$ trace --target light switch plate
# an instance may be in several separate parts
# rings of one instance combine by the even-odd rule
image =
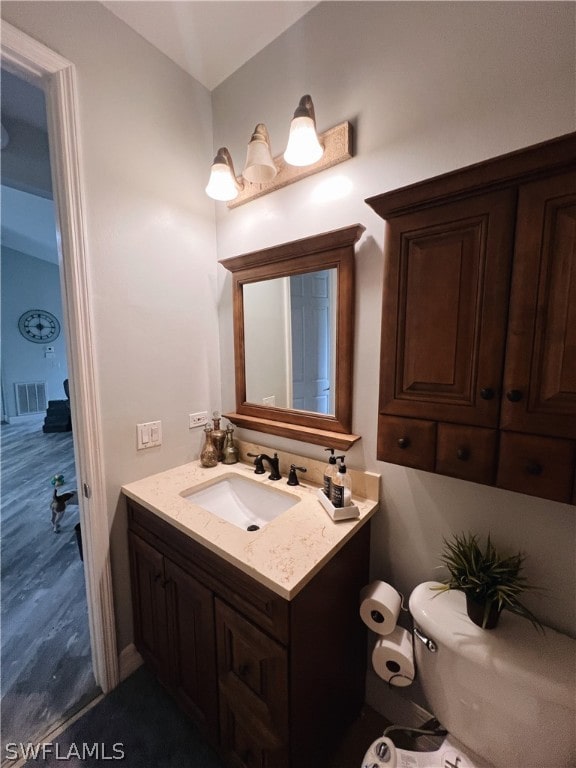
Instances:
[[[137,424],[137,450],[140,450],[161,445],[162,441],[162,432],[161,421],[150,422]]]

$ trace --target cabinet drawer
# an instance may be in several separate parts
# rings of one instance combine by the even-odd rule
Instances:
[[[576,458],[576,445],[573,441],[507,432],[502,432],[500,440],[500,452],[497,481],[499,487],[570,504],[571,499]]]
[[[428,471],[434,471],[436,446],[436,426],[434,422],[379,415],[377,456],[379,460]]]
[[[242,763],[250,767],[284,766],[288,764],[288,654],[284,648],[225,603],[215,599],[218,683],[220,698],[220,723],[221,741],[226,751],[241,758]]]
[[[442,423],[438,425],[436,460],[436,472],[475,482],[487,484],[493,483],[497,442],[497,431],[493,430]]]

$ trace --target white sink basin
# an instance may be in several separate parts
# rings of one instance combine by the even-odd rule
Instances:
[[[245,530],[258,530],[300,501],[298,496],[230,472],[204,484],[191,491],[182,492],[183,497],[213,514]]]

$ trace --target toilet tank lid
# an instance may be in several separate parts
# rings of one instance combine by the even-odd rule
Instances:
[[[473,624],[467,615],[464,592],[453,590],[441,592],[434,589],[442,584],[430,581],[418,585],[412,592],[409,602],[410,611],[416,625],[440,646],[444,646],[456,654],[482,666],[489,672],[513,677],[534,689],[545,699],[550,699],[570,709],[576,709],[576,640],[547,627],[544,634],[536,630],[528,620],[508,611],[503,611],[497,629],[485,630]]]

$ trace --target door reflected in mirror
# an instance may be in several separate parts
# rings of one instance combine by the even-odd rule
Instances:
[[[244,328],[246,387],[246,401],[250,403],[328,415],[335,415],[336,322],[337,270],[333,268],[244,284]]]

